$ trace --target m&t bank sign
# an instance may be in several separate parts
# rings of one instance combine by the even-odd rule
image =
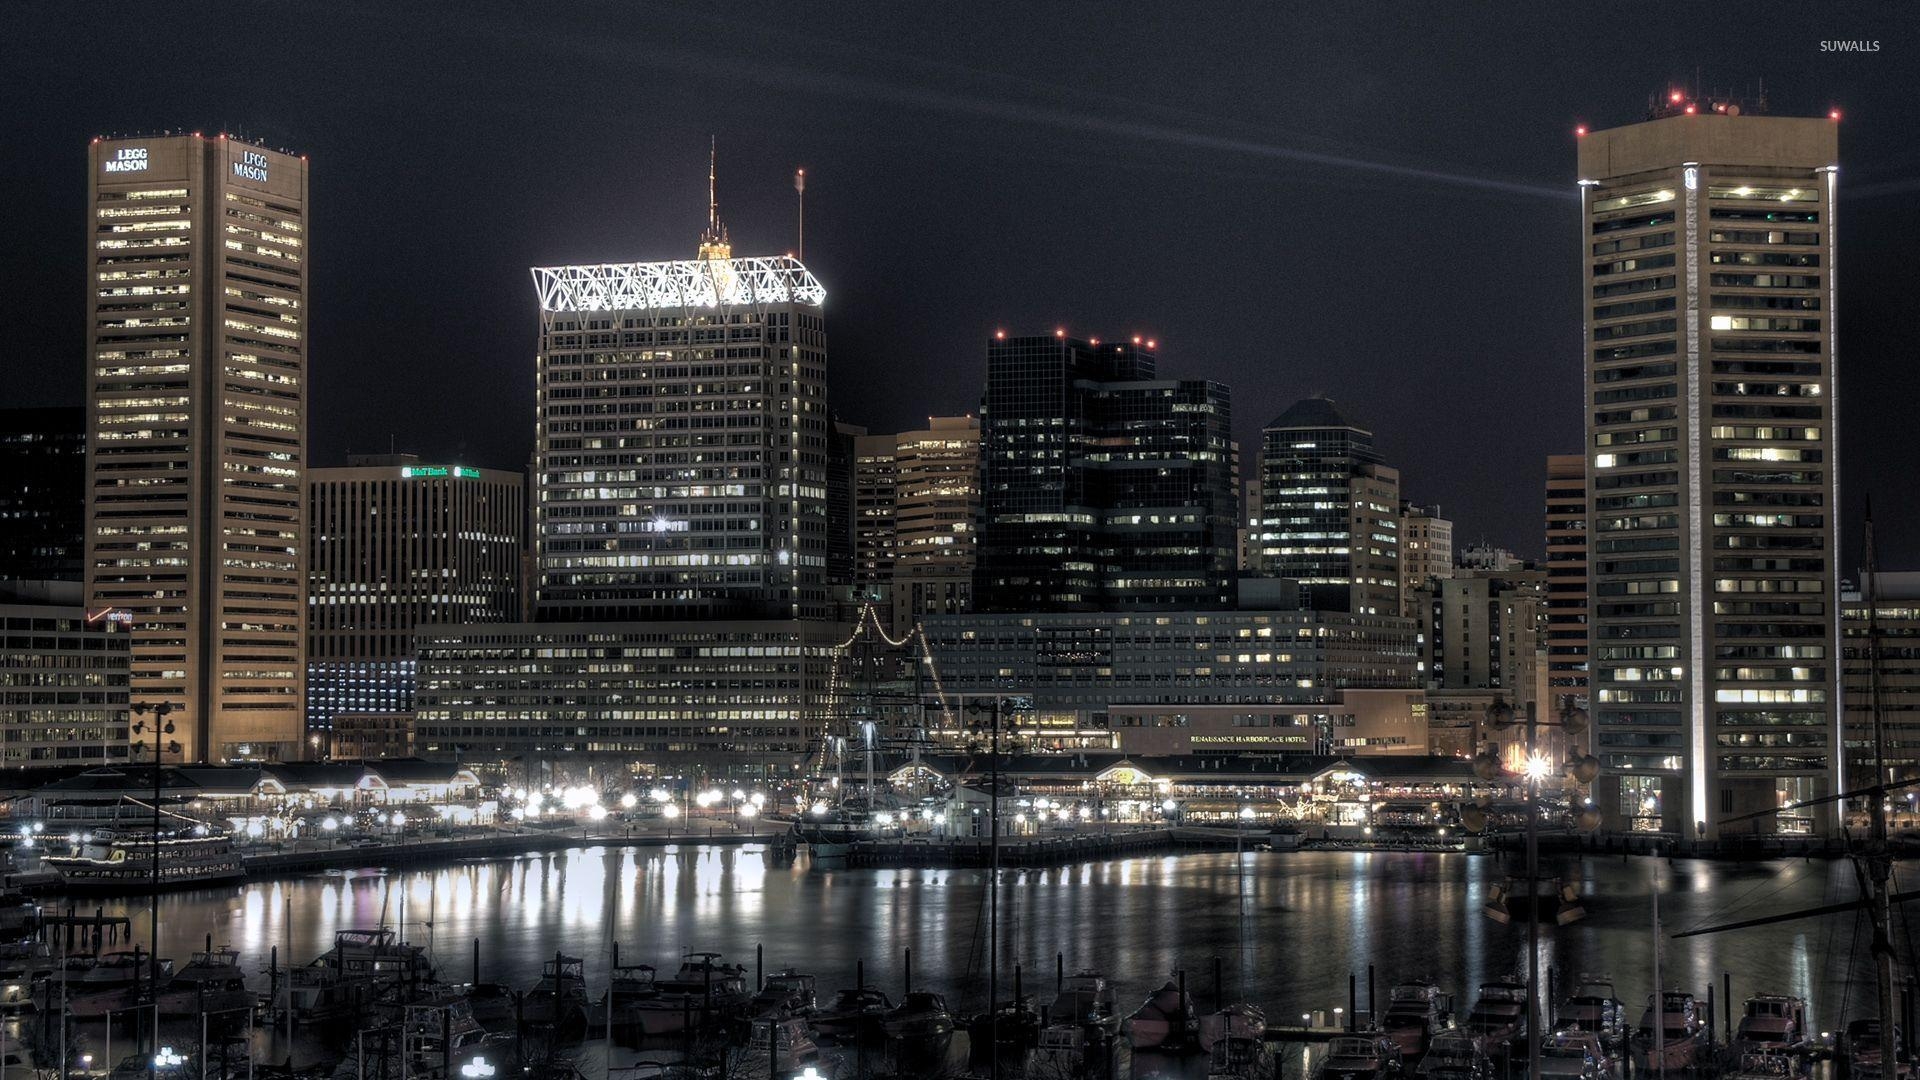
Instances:
[[[264,154],[251,151],[243,151],[240,159],[232,163],[233,176],[263,183],[268,180],[268,164]]]

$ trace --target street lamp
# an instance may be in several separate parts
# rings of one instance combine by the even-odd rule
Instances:
[[[985,714],[989,737],[990,785],[989,966],[989,1044],[994,1050],[989,1056],[989,1073],[991,1080],[998,1080],[999,1051],[998,1032],[998,968],[997,964],[999,877],[999,810],[1001,787],[999,774],[1000,754],[999,736],[1003,712],[1003,700],[998,695],[985,699],[975,698],[966,705],[966,711],[975,718],[970,727],[975,732],[979,731],[981,714]]]
[[[153,755],[154,786],[152,810],[151,889],[150,909],[151,929],[151,953],[147,993],[157,1006],[159,981],[158,934],[158,907],[161,879],[160,856],[161,832],[161,807],[163,776],[161,765],[164,736],[175,733],[175,725],[167,718],[175,708],[171,702],[137,702],[131,706],[133,714],[144,717],[151,713],[154,740]],[[133,724],[134,734],[144,734],[148,722],[144,719]],[[168,741],[166,748],[179,755],[181,745],[176,741]],[[150,1075],[158,1069],[158,1058],[151,1063]],[[156,1010],[155,1031],[157,1037],[159,1016]]]

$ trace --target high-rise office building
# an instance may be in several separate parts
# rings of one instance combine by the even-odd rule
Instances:
[[[1765,117],[1732,101],[1693,100],[1678,94],[1645,122],[1583,135],[1577,149],[1584,228],[1580,251],[1586,340],[1593,717],[1603,772],[1598,799],[1614,827],[1653,823],[1690,838],[1719,836],[1722,819],[1826,795],[1842,780],[1839,770],[1837,477],[1833,353],[1837,125],[1828,119]],[[1789,822],[1772,815],[1730,826],[1740,831],[1786,827]]]
[[[1254,549],[1263,575],[1299,581],[1304,603],[1313,609],[1396,615],[1401,611],[1400,496],[1398,471],[1381,463],[1371,432],[1353,423],[1327,398],[1309,398],[1296,403],[1264,427],[1260,476],[1263,505]]]
[[[854,599],[856,561],[855,524],[855,438],[866,433],[865,427],[834,420],[828,430],[828,447],[825,490],[827,530],[826,578],[829,595],[836,604],[851,606]]]
[[[231,138],[196,135],[95,139],[90,152],[87,246],[89,313],[87,534],[85,580],[89,608],[126,612],[132,627],[132,698],[173,704],[170,758],[203,762],[291,753],[301,743],[304,676],[306,397],[310,234],[307,224],[308,169],[306,159]]]
[[[1556,714],[1569,696],[1582,709],[1588,705],[1588,577],[1585,455],[1575,454],[1548,456],[1545,501],[1547,640],[1550,685],[1556,700],[1550,703]]]
[[[852,481],[853,587],[856,601],[873,601],[883,620],[890,616],[896,544],[895,506],[897,482],[896,435],[863,433],[853,436]]]
[[[1434,581],[1421,593],[1429,605],[1427,628],[1428,686],[1435,689],[1498,689],[1521,716],[1551,706],[1540,694],[1544,655],[1546,573],[1535,569],[1503,572],[1471,571]],[[1552,719],[1551,712],[1537,712],[1542,719]]]
[[[415,629],[435,624],[516,622],[520,619],[525,511],[524,477],[521,473],[422,462],[409,454],[355,457],[347,467],[309,470],[310,566],[306,724],[323,742],[340,714],[397,714],[411,711],[416,680]]]
[[[586,781],[645,768],[691,767],[790,775],[834,714],[836,654],[851,628],[837,621],[853,574],[853,431],[834,425],[826,397],[824,288],[793,258],[734,258],[710,191],[709,223],[693,261],[541,267],[533,271],[541,312],[534,482],[537,597],[533,622],[420,627],[413,744],[424,756],[516,762],[529,774]]]
[[[83,605],[80,581],[0,581],[0,767],[25,767],[121,765],[130,761],[129,727],[131,639],[122,620],[104,617],[90,619]]]
[[[1867,787],[1875,773],[1876,742],[1875,715],[1878,711],[1885,738],[1884,766],[1888,783],[1920,778],[1920,663],[1920,584],[1920,573],[1882,571],[1874,575],[1873,617],[1861,589],[1851,589],[1842,595],[1843,688],[1845,705],[1843,739],[1846,767],[1856,787]],[[1915,802],[1902,798],[1890,800],[1911,818],[1917,815]],[[1794,822],[1795,827],[1810,827],[1811,822]]]
[[[1400,573],[1403,617],[1420,618],[1418,592],[1428,588],[1434,580],[1451,577],[1454,572],[1453,522],[1441,516],[1439,506],[1418,506],[1403,502],[1400,519]]]
[[[582,622],[424,627],[418,635],[419,683],[415,701],[415,747],[425,757],[466,761],[516,762],[515,772],[579,778],[628,774],[639,768],[694,767],[720,774],[745,772],[790,778],[819,738],[835,706],[835,656],[849,628],[827,620]]]
[[[982,417],[982,531],[975,575],[975,608],[1002,611],[1070,611],[1221,608],[1229,605],[1236,548],[1237,495],[1234,489],[1228,388],[1216,382],[1156,379],[1153,343],[1079,340],[1058,332],[1052,336],[1010,337],[1000,333],[988,344],[988,370]]]
[[[0,409],[0,580],[60,580],[78,582],[84,579],[86,440],[85,410],[78,407]]]
[[[981,499],[980,476],[980,422],[975,416],[930,417],[927,428],[900,433],[896,438],[895,516],[895,555],[892,587],[895,631],[904,631],[929,614],[962,614],[972,609],[972,576],[975,569]]]
[[[709,226],[693,261],[535,267],[533,277],[541,310],[537,397],[538,547],[537,617],[543,621],[829,618],[827,489],[831,430],[821,286],[800,262],[789,257],[735,258],[711,200]]]

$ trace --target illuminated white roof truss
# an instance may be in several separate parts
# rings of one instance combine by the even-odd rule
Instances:
[[[531,269],[543,312],[557,312],[701,308],[741,305],[797,304],[822,306],[826,291],[802,263],[790,257],[772,257],[540,267]]]

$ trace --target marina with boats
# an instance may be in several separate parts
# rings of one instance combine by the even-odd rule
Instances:
[[[1554,927],[1568,967],[1545,961],[1539,1020],[1528,1020],[1516,924],[1447,918],[1449,941],[1374,943],[1374,963],[1329,970],[1314,953],[1343,948],[1326,931],[1368,940],[1349,909],[1393,882],[1433,882],[1406,896],[1440,896],[1459,875],[1481,882],[1464,896],[1488,896],[1506,878],[1493,859],[1450,854],[1216,852],[1014,872],[1002,883],[1000,979],[989,977],[980,928],[896,938],[892,955],[854,953],[842,918],[916,919],[923,890],[971,917],[985,878],[975,870],[840,870],[762,847],[657,851],[583,849],[397,876],[368,872],[162,896],[163,940],[157,979],[140,904],[121,904],[122,915],[26,902],[5,977],[21,984],[6,1051],[20,1063],[55,1069],[64,1035],[69,1076],[101,1073],[110,1059],[132,1077],[164,1050],[182,1076],[288,1072],[334,1076],[449,1076],[471,1067],[592,1076],[918,1076],[1446,1077],[1485,1080],[1527,1075],[1527,1032],[1540,1030],[1540,1074],[1586,1080],[1676,1072],[1744,1078],[1871,1073],[1879,1045],[1858,984],[1838,1007],[1828,985],[1734,960],[1742,992],[1728,1011],[1730,983],[1700,972],[1697,947],[1665,932],[1665,989],[1654,1005],[1645,989],[1654,946],[1643,898],[1615,901],[1649,881],[1640,862],[1590,865],[1580,874],[1613,963],[1612,974],[1584,967],[1586,926]],[[1134,889],[1136,900],[1183,896],[1191,931],[1146,943],[1119,921],[1169,926],[1158,910],[1067,906]],[[1747,874],[1681,864],[1688,895],[1755,888]],[[1764,868],[1789,896],[1817,863]],[[1711,920],[1719,907],[1680,905],[1688,927]],[[184,948],[182,922],[218,925]],[[672,912],[716,904],[708,917],[688,922]],[[1807,994],[1825,997],[1818,1028]],[[758,949],[743,932],[778,934]],[[1407,909],[1418,926],[1433,912]]]

